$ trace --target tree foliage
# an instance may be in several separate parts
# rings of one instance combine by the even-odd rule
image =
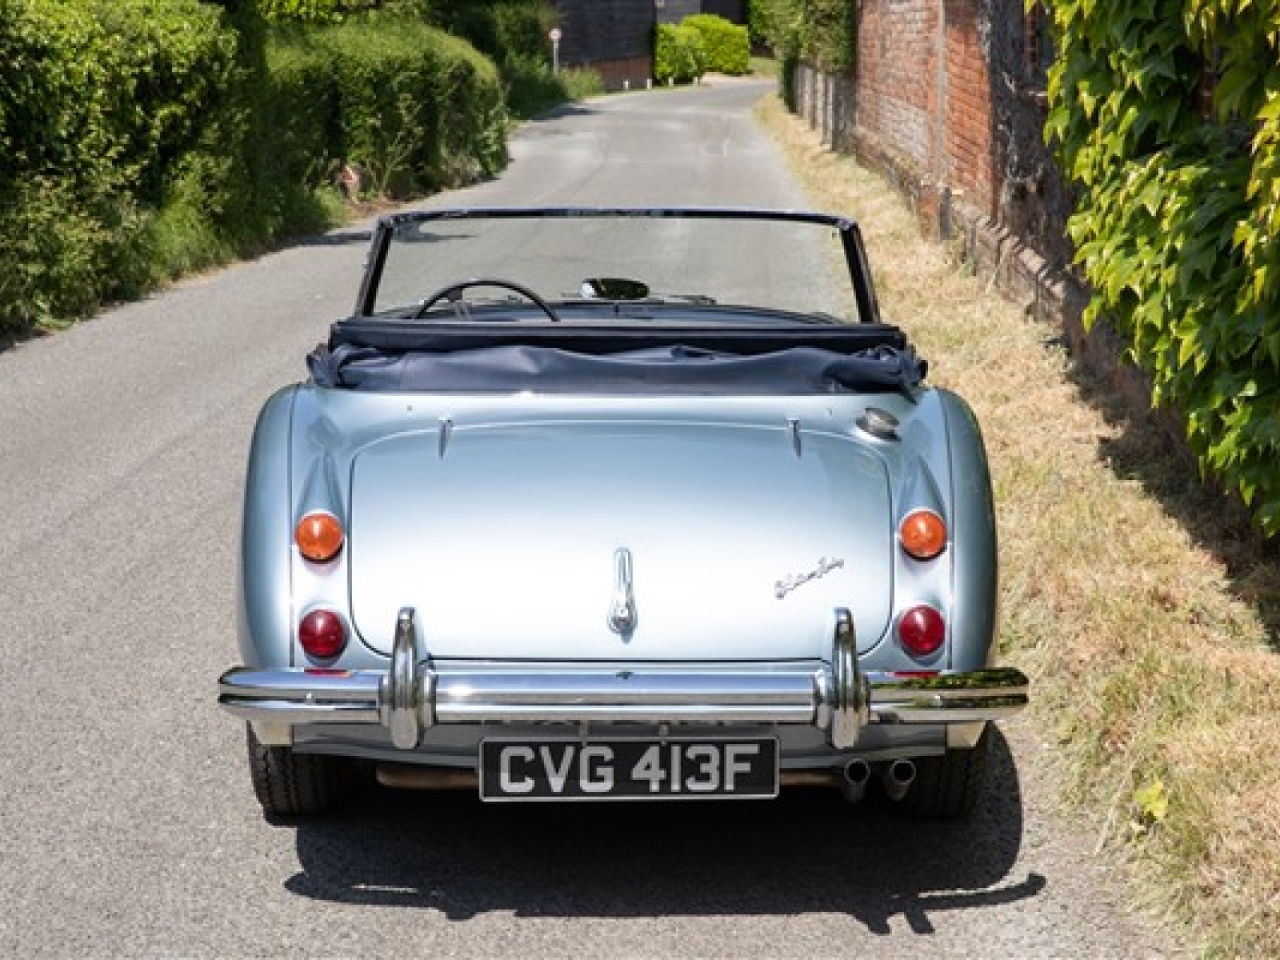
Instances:
[[[279,22],[326,23],[340,22],[346,15],[383,7],[383,0],[251,0],[258,14],[270,21]]]
[[[1050,73],[1050,109],[1045,132],[1079,195],[1068,229],[1094,295],[1085,320],[1106,316],[1127,338],[1134,358],[1152,377],[1154,402],[1175,407],[1183,413],[1190,442],[1206,471],[1220,477],[1249,504],[1265,533],[1280,534],[1280,246],[1274,240],[1280,233],[1280,0],[1054,0],[1051,8],[1058,54]],[[1217,75],[1209,116],[1202,115],[1198,98],[1207,63]]]
[[[751,0],[749,15],[752,31],[763,33],[777,55],[784,60],[801,60],[824,73],[845,74],[852,69],[855,57],[857,5],[846,0]]]

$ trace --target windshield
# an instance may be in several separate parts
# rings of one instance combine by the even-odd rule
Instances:
[[[661,303],[708,308],[749,308],[829,317],[845,321],[875,320],[856,229],[849,221],[815,215],[736,211],[620,211],[556,209],[427,212],[394,216],[381,222],[359,310],[366,315],[453,316],[460,298],[473,305],[528,302],[525,289],[551,305],[607,305],[618,318]],[[499,279],[503,284],[470,282]],[[860,300],[855,278],[865,291]]]

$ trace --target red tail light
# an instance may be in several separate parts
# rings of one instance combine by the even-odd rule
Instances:
[[[946,548],[948,533],[945,522],[936,512],[926,509],[919,509],[911,512],[902,521],[899,528],[900,541],[906,553],[917,560],[930,560],[940,555]]]
[[[299,625],[298,634],[301,645],[310,656],[319,659],[329,659],[338,655],[345,646],[346,638],[345,629],[341,617],[330,611],[321,609],[312,611],[305,615]]]
[[[302,517],[295,529],[295,541],[302,556],[314,562],[326,562],[335,558],[342,549],[345,537],[341,524],[336,517],[329,513],[321,511],[313,511]]]
[[[898,623],[898,635],[903,647],[912,655],[919,658],[930,656],[941,647],[945,639],[946,627],[943,617],[936,609],[923,605],[915,607],[903,614]]]

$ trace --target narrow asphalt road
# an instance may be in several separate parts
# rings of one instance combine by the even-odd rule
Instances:
[[[996,777],[972,824],[912,827],[877,805],[849,807],[828,793],[797,793],[772,804],[489,808],[467,795],[374,794],[347,815],[289,826],[264,822],[248,784],[241,727],[214,707],[214,680],[234,659],[235,550],[244,459],[256,411],[273,389],[304,376],[303,356],[353,303],[369,226],[358,224],[111,311],[72,330],[0,353],[0,623],[4,623],[0,673],[0,955],[14,957],[463,956],[1132,958],[1170,955],[1164,939],[1121,906],[1125,892],[1110,863],[1091,856],[1091,838],[1058,818],[1035,738],[1021,720],[996,739]],[[736,204],[794,208],[807,205],[775,151],[752,123],[750,105],[769,85],[730,82],[693,89],[629,94],[579,106],[524,128],[514,142],[514,163],[498,180],[431,200],[431,204]]]

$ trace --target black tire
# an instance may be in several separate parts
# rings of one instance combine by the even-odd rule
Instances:
[[[343,758],[319,755],[297,754],[290,747],[266,746],[260,743],[251,726],[246,725],[249,766],[254,791],[265,814],[269,816],[288,817],[324,813],[336,807],[344,793],[346,769]]]
[[[986,774],[989,747],[988,726],[973,749],[949,749],[944,755],[915,759],[916,777],[898,806],[903,813],[915,819],[944,821],[962,819],[972,814],[978,802]]]

